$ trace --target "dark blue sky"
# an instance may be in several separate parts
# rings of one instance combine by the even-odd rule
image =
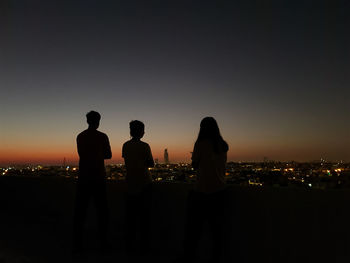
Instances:
[[[208,115],[217,119],[224,137],[230,145],[229,160],[261,160],[264,156],[279,160],[350,159],[349,120],[349,25],[349,5],[344,2],[324,1],[238,1],[12,1],[7,6],[3,2],[0,63],[0,83],[2,96],[0,120],[2,124],[1,133],[0,162],[23,160],[40,160],[40,156],[46,156],[45,161],[61,159],[63,155],[75,159],[75,136],[85,125],[84,114],[91,109],[99,110],[103,117],[100,128],[110,136],[115,161],[119,161],[121,144],[128,138],[128,121],[138,118],[146,123],[146,139],[161,160],[163,148],[168,148],[173,160],[188,160],[198,131],[200,119]]]

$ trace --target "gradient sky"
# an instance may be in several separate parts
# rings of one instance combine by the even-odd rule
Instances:
[[[154,157],[163,162],[163,150],[168,147],[170,161],[188,161],[203,117],[212,116],[217,120],[223,136],[230,146],[229,161],[261,161],[265,155],[270,159],[286,161],[309,161],[324,158],[330,160],[350,160],[349,87],[350,81],[349,24],[349,4],[333,1],[244,1],[138,1],[18,0],[1,3],[0,50],[0,86],[1,90],[0,133],[0,164],[25,163],[59,164],[65,156],[70,164],[77,161],[75,139],[77,134],[87,127],[85,115],[89,110],[99,111],[102,116],[100,130],[108,134],[113,152],[112,163],[121,162],[121,146],[129,137],[128,122],[135,119],[143,121],[146,126],[145,141],[150,144]]]

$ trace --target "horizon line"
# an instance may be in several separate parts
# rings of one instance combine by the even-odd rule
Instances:
[[[13,163],[7,162],[9,163],[0,163],[0,167],[5,166],[22,166],[29,165],[34,166],[79,166],[79,162],[74,162],[72,163],[68,162],[67,161],[65,165],[61,162],[62,163],[58,163],[52,162],[54,163],[32,162],[19,162],[21,163],[11,162]],[[321,164],[322,160],[311,160],[307,161],[289,160],[274,160],[270,159],[265,161],[263,160],[230,160],[226,162],[229,163],[316,163],[320,162]],[[323,160],[325,164],[326,163],[341,163],[345,164],[350,163],[350,161],[346,160]],[[113,162],[111,163],[105,163],[105,166],[114,165],[125,165],[125,163],[123,162]],[[167,164],[191,164],[191,161],[187,162],[188,161],[181,161],[177,162],[171,162]],[[159,162],[156,164],[165,164],[165,162]]]

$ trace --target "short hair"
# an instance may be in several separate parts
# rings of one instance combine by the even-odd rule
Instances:
[[[87,122],[89,124],[98,123],[100,121],[101,117],[101,116],[98,112],[94,111],[91,111],[86,114]]]
[[[144,123],[138,120],[134,120],[129,123],[130,131],[130,135],[133,137],[141,137],[143,135],[145,126]]]

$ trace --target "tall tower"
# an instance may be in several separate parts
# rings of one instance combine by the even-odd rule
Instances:
[[[166,148],[164,151],[164,162],[165,164],[169,164],[169,158],[168,151]]]

